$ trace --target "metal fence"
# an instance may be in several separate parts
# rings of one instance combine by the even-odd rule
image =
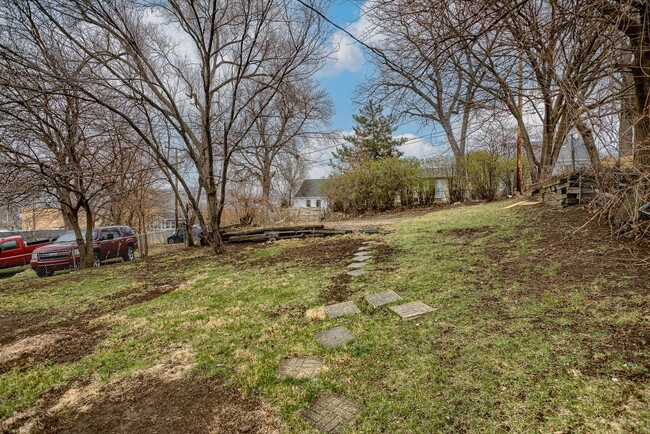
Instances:
[[[61,249],[48,249],[42,252],[34,253],[34,259],[38,259],[38,264],[34,270],[39,277],[48,277],[59,271],[74,271],[80,269],[78,251],[67,246],[61,246]],[[174,234],[174,230],[155,230],[150,232],[137,234],[138,242],[138,251],[135,255],[142,257],[155,246],[167,245],[169,235]],[[29,253],[1,258],[3,269],[0,269],[0,279],[10,277],[29,268],[33,253]],[[64,231],[41,231],[27,232],[21,231],[10,233],[3,233],[2,236],[21,235],[25,241],[41,239],[55,240]],[[107,262],[119,261],[119,258],[111,258]]]

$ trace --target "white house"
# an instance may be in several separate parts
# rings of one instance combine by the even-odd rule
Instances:
[[[322,186],[325,180],[323,179],[306,179],[303,183],[295,195],[291,206],[296,209],[307,208],[321,209],[323,210],[328,207],[328,202],[327,197],[325,197],[322,191]]]

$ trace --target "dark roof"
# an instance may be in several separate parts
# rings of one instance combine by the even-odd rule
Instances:
[[[301,186],[298,191],[295,195],[295,197],[324,197],[321,188],[325,180],[323,179],[308,179],[304,180]]]

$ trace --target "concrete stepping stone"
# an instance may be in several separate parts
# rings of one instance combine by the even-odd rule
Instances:
[[[367,264],[364,262],[355,262],[348,265],[347,268],[353,269],[357,269],[365,267]]]
[[[370,250],[373,248],[370,246],[362,246],[357,249],[358,252],[368,251],[366,250]]]
[[[327,306],[325,308],[326,313],[329,318],[336,318],[341,316],[357,314],[362,313],[353,301],[348,301],[344,302]]]
[[[356,338],[354,334],[346,328],[341,326],[337,326],[329,330],[323,331],[316,334],[316,339],[326,348],[330,349],[344,344]]]
[[[390,309],[396,313],[404,320],[411,320],[419,317],[423,315],[434,311],[434,309],[420,301],[417,301],[395,306],[391,306]]]
[[[277,376],[281,379],[288,377],[291,377],[301,379],[313,379],[317,378],[322,368],[323,363],[320,357],[292,357],[284,360],[279,369]]]
[[[378,307],[403,299],[400,295],[390,289],[389,291],[368,295],[365,296],[365,298],[370,305],[374,308],[378,308]]]
[[[366,241],[362,242],[362,245],[369,245],[373,243],[373,241]]]
[[[305,409],[301,413],[301,417],[317,430],[324,433],[339,433],[343,431],[347,425],[355,421],[360,413],[364,408],[364,405],[354,399],[328,391],[322,394]]]
[[[345,274],[355,277],[358,277],[369,273],[369,271],[368,270],[360,269],[355,269],[357,270],[350,271]]]
[[[368,254],[359,254],[354,256],[353,255],[353,260],[361,262],[365,261],[369,259],[372,259],[373,256]]]

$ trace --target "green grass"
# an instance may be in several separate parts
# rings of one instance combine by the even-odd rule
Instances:
[[[350,297],[364,314],[318,322],[299,313],[324,304],[319,294],[332,277],[344,272],[344,265],[302,266],[298,263],[259,266],[253,261],[287,251],[296,241],[247,250],[238,264],[221,262],[202,253],[174,270],[186,283],[176,291],[115,313],[121,317],[91,354],[76,362],[57,365],[36,365],[10,371],[0,376],[0,417],[6,418],[15,410],[30,407],[44,390],[77,378],[94,376],[99,382],[123,377],[161,361],[171,346],[185,345],[194,351],[196,374],[221,379],[262,396],[284,420],[286,432],[306,432],[309,428],[297,414],[317,394],[331,389],[365,402],[366,409],[350,432],[625,432],[650,430],[650,387],[645,366],[633,366],[607,344],[611,337],[603,325],[647,327],[648,317],[640,302],[638,308],[622,307],[614,297],[589,298],[608,282],[597,279],[539,295],[531,285],[507,279],[489,254],[494,247],[506,251],[515,275],[533,274],[555,279],[562,267],[536,270],[535,243],[541,236],[514,210],[504,210],[502,202],[438,212],[400,223],[384,240],[396,252],[386,262],[372,265],[373,274],[351,282],[354,291]],[[29,279],[14,284],[27,290],[0,292],[0,304],[3,313],[47,309],[82,311],[85,306],[106,306],[106,295],[137,288],[162,274],[159,263],[135,263],[79,273],[81,280],[68,275],[54,277],[47,286],[29,291]],[[405,323],[385,308],[371,311],[362,295],[389,289],[399,292],[406,301],[421,300],[437,309],[432,315]],[[328,368],[318,381],[278,380],[275,375],[280,362],[288,355],[322,355]],[[313,339],[314,333],[338,325],[346,326],[359,337],[341,349],[325,350]],[[453,231],[470,228],[483,229],[486,225],[491,229],[467,241]],[[187,251],[159,259],[171,268]],[[639,376],[627,375],[632,368]]]

